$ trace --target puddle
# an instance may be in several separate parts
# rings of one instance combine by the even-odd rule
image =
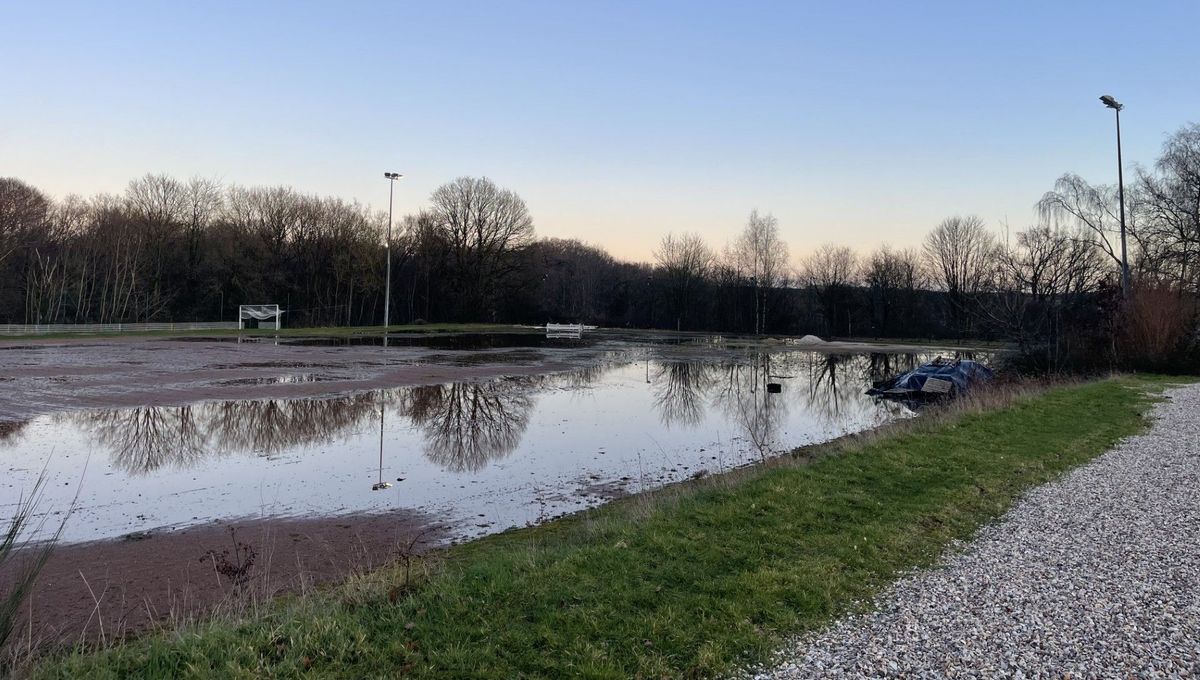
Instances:
[[[564,373],[369,391],[311,399],[210,401],[181,407],[146,407],[66,412],[0,427],[0,511],[8,511],[45,468],[47,481],[40,508],[53,514],[69,507],[82,477],[77,509],[66,527],[64,541],[77,542],[249,517],[317,517],[366,512],[418,511],[448,518],[456,539],[533,523],[604,502],[614,497],[725,470],[912,415],[904,406],[863,395],[872,382],[912,367],[935,354],[834,355],[803,351],[735,354],[731,357],[682,360],[664,348],[645,350],[646,360],[614,359],[598,366]],[[767,383],[781,383],[780,393],[768,392]]]

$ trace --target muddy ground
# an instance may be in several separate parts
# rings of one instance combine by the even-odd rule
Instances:
[[[345,578],[347,574],[364,571],[442,543],[445,535],[436,519],[416,512],[398,511],[383,514],[314,518],[284,518],[212,523],[175,531],[130,536],[120,539],[58,546],[44,567],[14,636],[19,647],[43,648],[83,641],[112,641],[163,624],[183,623],[217,606],[244,607],[286,592],[292,592]],[[4,591],[30,556],[28,552],[0,568],[0,593]]]
[[[146,406],[174,406],[203,401],[309,397],[400,386],[433,384],[566,370],[594,362],[603,350],[596,345],[529,347],[435,347],[353,344],[325,344],[321,340],[256,338],[245,341],[136,339],[0,342],[0,423],[17,423],[39,415],[60,410]]]

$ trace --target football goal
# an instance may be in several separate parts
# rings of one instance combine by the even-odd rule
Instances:
[[[275,330],[279,330],[281,326],[281,312],[278,305],[274,304],[267,305],[259,304],[257,305],[240,305],[238,318],[239,322],[238,329],[255,328],[270,328],[272,322]]]

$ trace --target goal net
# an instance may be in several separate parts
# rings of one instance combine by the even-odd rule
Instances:
[[[276,331],[281,328],[281,312],[278,305],[274,304],[268,305],[239,305],[239,329],[254,328],[270,328],[272,323]]]

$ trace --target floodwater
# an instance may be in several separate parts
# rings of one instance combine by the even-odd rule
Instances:
[[[281,517],[323,517],[419,510],[449,524],[451,537],[461,539],[533,523],[604,502],[617,496],[739,466],[912,415],[904,406],[863,395],[872,382],[905,370],[936,354],[832,354],[791,350],[694,357],[665,348],[644,347],[613,354],[598,365],[564,372],[357,392],[319,398],[211,401],[189,405],[68,411],[43,415],[0,431],[0,513],[6,514],[42,473],[47,481],[39,506],[51,519],[75,503],[62,540],[77,542],[177,529],[218,520]],[[280,371],[279,381],[310,379]],[[768,382],[782,385],[779,393],[768,392]]]

